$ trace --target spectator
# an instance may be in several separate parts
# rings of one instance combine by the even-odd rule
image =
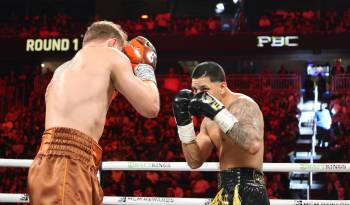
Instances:
[[[326,107],[327,107],[327,104],[325,103],[321,103],[320,108],[320,110],[316,111],[315,115],[315,119],[317,128],[317,136],[319,141],[319,145],[322,147],[328,146],[328,142],[330,135],[330,131],[332,120],[330,112]]]
[[[270,29],[271,23],[269,19],[268,19],[266,15],[263,15],[260,19],[258,25],[259,23],[259,26],[263,31],[266,30]]]
[[[341,64],[341,60],[342,62],[341,58],[337,58],[336,61],[336,63],[334,67],[332,68],[331,75],[342,74],[344,73],[344,69]]]
[[[280,74],[288,74],[288,72],[285,68],[284,65],[281,65],[277,73]]]

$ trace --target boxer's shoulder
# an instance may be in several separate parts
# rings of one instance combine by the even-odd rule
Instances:
[[[80,50],[77,54],[78,55],[76,56],[81,55],[84,62],[91,62],[89,63],[94,64],[98,63],[99,65],[104,67],[108,69],[117,70],[124,68],[130,65],[130,61],[128,57],[121,51],[115,48],[109,47],[88,47]]]
[[[129,59],[125,54],[125,53],[118,49],[111,47],[105,47],[103,48],[107,54],[108,52],[109,54],[114,56],[118,56],[122,58],[126,59],[130,60]]]
[[[232,96],[233,96],[233,100],[242,100],[245,101],[243,100],[252,101],[254,102],[254,100],[250,97],[242,93],[233,93]]]
[[[105,49],[106,57],[116,63],[121,64],[127,63],[130,64],[130,61],[128,57],[121,51],[115,48],[107,47],[108,48],[103,48]]]
[[[252,106],[258,106],[256,102],[250,97],[246,95],[239,93],[234,93],[231,102],[230,102],[228,107],[236,106],[236,107],[240,105],[245,106],[245,105]]]
[[[100,59],[110,58],[111,59],[117,59],[128,60],[129,62],[129,59],[123,52],[118,49],[111,47],[83,47],[77,54],[77,55],[90,56],[92,55],[95,56],[93,59],[97,59],[96,57],[100,57]]]

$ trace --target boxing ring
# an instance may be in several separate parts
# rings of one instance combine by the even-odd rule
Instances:
[[[191,169],[186,162],[166,162],[132,161],[106,161],[102,163],[101,171],[111,171],[115,170],[124,171],[202,171],[206,172],[219,171],[219,163],[215,162],[207,162],[197,169]],[[138,205],[209,205],[212,200],[209,198],[185,198],[163,197],[135,197],[113,196],[105,196],[103,200],[103,204]],[[311,172],[342,172],[346,173],[350,172],[350,163],[264,163],[263,168],[263,172],[292,172],[296,171]],[[350,200],[310,200],[288,199],[270,199],[271,205],[350,205]],[[29,202],[27,194],[13,193],[0,193],[0,203],[4,202],[7,203],[27,203]],[[28,168],[32,162],[32,160],[26,159],[0,159],[0,167],[24,168]]]

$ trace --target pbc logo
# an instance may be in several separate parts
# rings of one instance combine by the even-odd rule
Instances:
[[[257,47],[264,47],[270,45],[270,47],[296,47],[300,45],[295,41],[299,39],[299,37],[297,36],[257,36],[257,40],[258,42]]]

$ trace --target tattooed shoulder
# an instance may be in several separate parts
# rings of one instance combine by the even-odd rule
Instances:
[[[262,137],[263,139],[263,134],[264,126],[263,117],[259,107],[251,98],[247,97],[239,97],[239,98],[232,102],[228,108],[229,111],[236,117],[238,121],[232,130],[231,135],[233,135],[237,137],[242,136],[249,135],[256,136],[261,139]]]
[[[239,97],[239,98],[235,100],[229,105],[228,109],[231,113],[235,115],[235,116],[238,120],[243,119],[251,119],[260,118],[262,114],[261,113],[259,106],[251,99],[247,97]]]

